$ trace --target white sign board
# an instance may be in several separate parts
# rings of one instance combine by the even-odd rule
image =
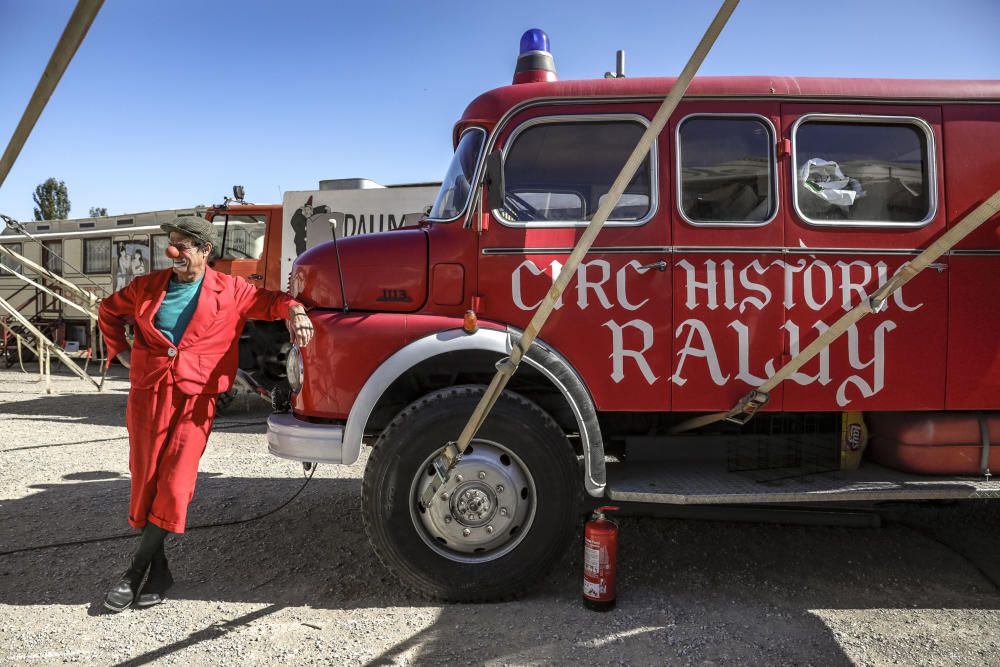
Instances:
[[[285,192],[283,200],[282,251],[282,287],[287,284],[293,262],[298,255],[315,246],[333,239],[334,228],[338,239],[363,234],[386,232],[403,227],[413,227],[423,216],[425,211],[434,201],[440,186],[405,186],[382,188],[339,190],[295,191]]]

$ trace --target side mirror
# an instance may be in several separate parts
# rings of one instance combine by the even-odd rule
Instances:
[[[240,185],[233,185],[233,190],[234,200],[242,202],[244,199],[245,193],[244,186]]]
[[[490,210],[502,209],[504,205],[505,195],[505,185],[501,151],[498,149],[491,152],[487,158],[486,167],[487,203]]]

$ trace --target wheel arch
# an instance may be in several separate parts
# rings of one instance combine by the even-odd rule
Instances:
[[[496,359],[508,356],[514,343],[521,335],[520,331],[512,329],[505,331],[481,328],[475,334],[468,334],[460,329],[451,329],[437,332],[411,342],[386,359],[366,381],[352,407],[345,426],[342,463],[351,464],[358,460],[365,435],[373,421],[378,419],[379,411],[392,410],[393,397],[390,390],[401,386],[416,368],[450,356],[463,359],[493,355]],[[558,407],[564,412],[562,419],[553,415],[562,427],[573,425],[579,434],[580,447],[584,458],[584,485],[588,494],[597,497],[603,496],[606,480],[604,460],[604,444],[593,400],[578,373],[564,357],[543,342],[536,340],[523,360],[531,371],[549,385],[560,398]],[[492,365],[483,367],[486,375],[492,376]]]

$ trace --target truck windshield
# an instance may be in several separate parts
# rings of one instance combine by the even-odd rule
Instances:
[[[473,128],[463,133],[453,158],[428,218],[442,220],[453,219],[463,212],[467,204],[471,191],[471,185],[478,160],[486,135],[482,128]]]

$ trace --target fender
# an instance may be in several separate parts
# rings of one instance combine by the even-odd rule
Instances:
[[[342,464],[353,464],[359,458],[366,425],[377,402],[394,381],[409,369],[423,361],[445,353],[468,350],[490,351],[502,355],[509,355],[514,341],[521,336],[519,331],[510,329],[506,332],[482,328],[470,335],[460,329],[450,329],[423,337],[405,346],[386,359],[366,381],[353,404],[345,426],[342,454]],[[569,405],[578,424],[585,465],[585,487],[590,496],[603,497],[606,480],[603,441],[594,404],[579,375],[566,359],[541,341],[537,340],[523,360],[543,375],[558,389]]]

